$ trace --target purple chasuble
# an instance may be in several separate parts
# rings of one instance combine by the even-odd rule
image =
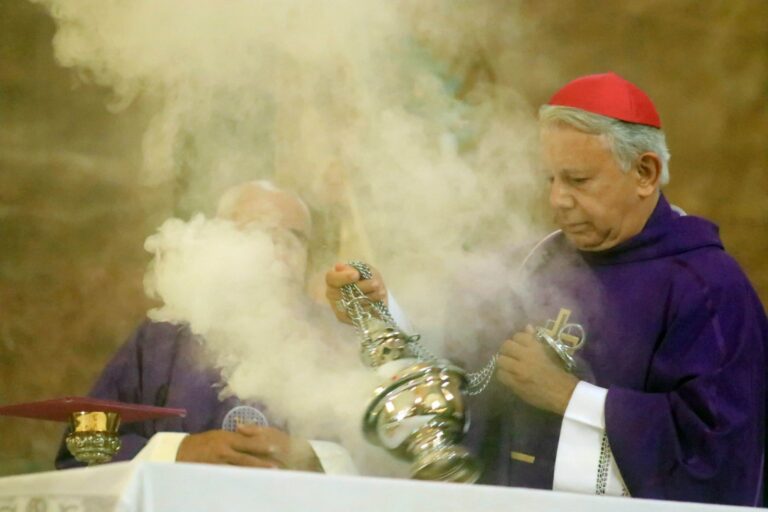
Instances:
[[[569,321],[581,324],[588,335],[578,358],[577,376],[609,390],[605,410],[608,441],[628,491],[635,497],[747,505],[762,504],[766,398],[766,350],[768,322],[759,299],[736,262],[724,251],[716,225],[706,220],[673,212],[663,195],[641,233],[609,250],[597,252],[577,251],[560,235],[537,250],[520,297],[520,317],[507,320],[506,337],[530,324],[542,325],[563,307],[572,311]],[[473,420],[466,442],[486,464],[483,483],[552,489],[554,465],[562,418],[525,405],[500,384],[496,383],[471,404]],[[504,337],[486,342],[486,352],[496,351]],[[513,459],[512,451],[531,456]]]
[[[222,401],[218,397],[221,381],[220,373],[207,362],[204,347],[186,326],[145,321],[119,350],[104,370],[88,396],[138,404],[185,408],[188,415],[184,418],[167,418],[124,424],[120,427],[121,447],[113,462],[132,459],[154,434],[161,431],[196,433],[221,428],[224,415],[240,403],[235,397]],[[63,443],[56,458],[56,467],[60,469],[82,465],[76,462]]]

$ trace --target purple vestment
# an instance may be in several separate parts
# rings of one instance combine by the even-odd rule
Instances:
[[[527,323],[539,325],[556,316],[560,307],[573,310],[570,321],[581,324],[587,332],[587,341],[579,356],[579,377],[609,390],[605,410],[608,441],[630,495],[638,497],[748,505],[761,505],[765,438],[767,320],[762,305],[737,263],[724,251],[715,225],[701,218],[676,214],[663,196],[640,234],[604,252],[575,251],[561,235],[539,248],[526,279],[521,318],[507,323],[507,336]],[[553,471],[562,417],[532,408],[513,397],[510,391],[497,383],[472,403],[473,423],[466,441],[485,462],[484,483],[552,488]],[[533,463],[510,458],[512,450],[536,457]],[[491,347],[496,351],[503,338],[498,338]]]
[[[220,373],[209,364],[204,347],[192,334],[186,326],[145,321],[121,348],[106,367],[88,396],[139,404],[184,408],[188,411],[185,418],[169,418],[124,424],[120,428],[122,446],[114,461],[128,460],[135,456],[155,433],[162,431],[195,433],[221,428],[224,415],[239,403],[235,397],[220,401],[218,395],[221,379]],[[56,468],[63,468],[79,465],[62,444],[56,459]]]

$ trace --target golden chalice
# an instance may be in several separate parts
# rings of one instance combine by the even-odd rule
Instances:
[[[120,415],[116,412],[89,412],[81,411],[70,414],[70,427],[71,431],[66,437],[66,446],[76,460],[92,465],[108,462],[118,453],[121,444],[118,432],[120,424]]]

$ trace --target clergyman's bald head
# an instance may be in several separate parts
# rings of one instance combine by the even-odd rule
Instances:
[[[227,190],[222,196],[218,204],[217,217],[232,221],[240,227],[246,227],[250,225],[267,228],[281,227],[290,230],[306,240],[311,232],[311,219],[309,211],[305,203],[295,195],[280,189],[270,182],[261,180],[237,185]]]

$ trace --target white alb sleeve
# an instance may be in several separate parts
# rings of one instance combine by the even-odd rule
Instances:
[[[412,333],[414,330],[413,326],[397,302],[392,294],[388,290],[387,297],[387,306],[392,317],[400,328],[407,333]]]
[[[608,390],[583,381],[576,386],[564,415],[560,435],[555,463],[553,489],[561,491],[604,495],[629,496],[611,451],[605,429],[605,403]]]
[[[324,473],[338,475],[358,475],[358,472],[347,450],[340,445],[334,442],[309,440],[309,442],[323,469]]]
[[[177,453],[182,440],[188,435],[187,433],[171,432],[159,432],[152,436],[143,449],[135,456],[133,460],[153,462],[175,462]]]

